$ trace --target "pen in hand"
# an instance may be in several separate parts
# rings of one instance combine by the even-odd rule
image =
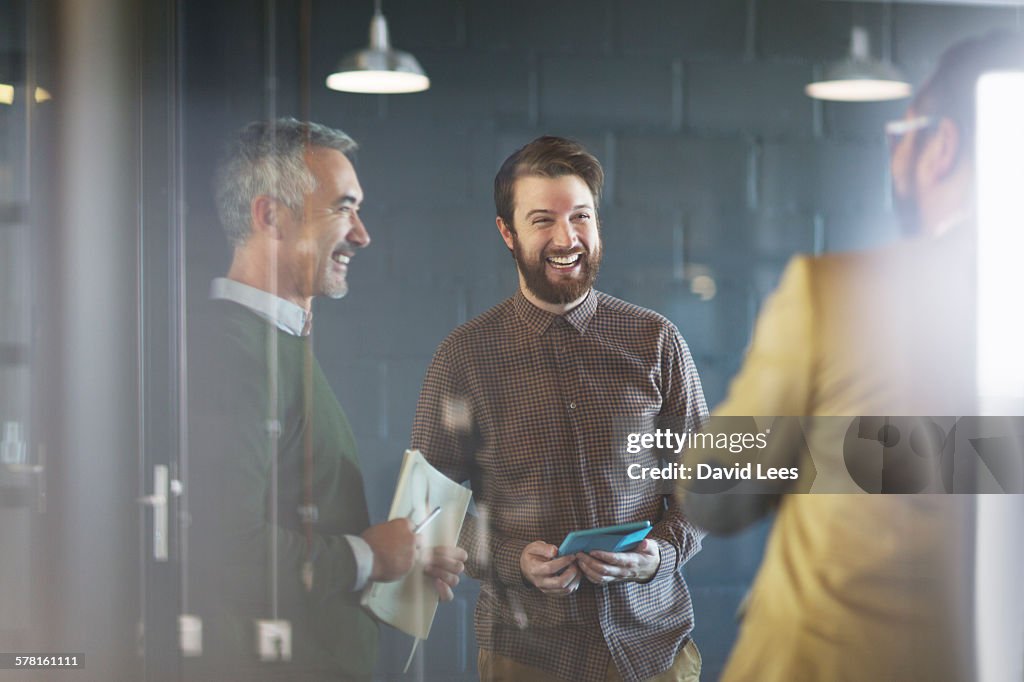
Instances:
[[[437,505],[423,521],[414,528],[413,533],[417,534],[424,530],[428,524],[432,522],[440,513],[442,509]]]

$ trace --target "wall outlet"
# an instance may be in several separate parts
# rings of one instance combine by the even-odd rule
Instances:
[[[284,661],[291,661],[292,652],[291,627],[289,622],[284,620],[261,620],[256,620],[257,642],[257,654],[262,662]]]
[[[196,657],[202,654],[202,620],[197,616],[189,614],[180,614],[178,619],[179,623],[179,643],[182,654],[186,657]]]

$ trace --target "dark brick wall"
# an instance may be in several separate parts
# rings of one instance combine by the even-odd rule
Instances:
[[[883,123],[901,114],[903,104],[823,104],[806,98],[802,86],[830,60],[844,56],[854,15],[871,29],[876,55],[883,24],[882,4],[805,0],[392,0],[384,3],[395,46],[416,53],[434,83],[430,91],[417,95],[367,96],[330,92],[321,84],[340,55],[365,43],[371,2],[315,0],[312,39],[312,118],[345,129],[362,144],[357,165],[366,194],[364,216],[374,242],[351,266],[351,295],[342,301],[317,303],[317,353],[357,431],[374,516],[384,519],[424,371],[435,347],[451,329],[509,295],[515,287],[514,267],[494,227],[490,182],[503,157],[540,133],[566,134],[582,140],[604,163],[609,182],[602,210],[606,255],[599,286],[610,293],[658,310],[674,321],[690,344],[711,405],[721,400],[741,360],[756,313],[791,253],[861,248],[890,241],[896,234],[890,211]],[[186,2],[186,142],[188,155],[191,295],[203,296],[208,277],[224,269],[228,253],[215,226],[208,191],[212,152],[230,130],[275,108],[275,114],[298,114],[296,3],[277,2],[277,97],[266,96],[268,34],[258,4],[233,0],[211,3]],[[732,539],[707,539],[703,552],[686,568],[694,598],[706,680],[716,680],[735,636],[735,611],[759,563],[768,523]],[[1018,20],[1014,9],[897,4],[892,10],[890,54],[916,79],[924,75],[947,44],[961,37]],[[417,668],[427,680],[470,678],[476,668],[471,613],[477,585],[467,580],[457,605],[444,606]],[[384,675],[400,671],[410,641],[388,633],[380,662]],[[704,301],[689,288],[697,273],[715,278],[715,297]]]

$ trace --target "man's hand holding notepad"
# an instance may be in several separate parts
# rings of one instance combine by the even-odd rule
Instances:
[[[365,591],[362,605],[380,620],[419,639],[424,639],[428,636],[439,598],[452,599],[451,588],[458,584],[458,575],[464,567],[465,552],[456,546],[471,495],[470,491],[447,478],[428,463],[419,451],[406,451],[389,516],[390,520],[403,520],[418,537],[417,544],[425,549],[420,561],[411,571],[396,581],[375,583]]]

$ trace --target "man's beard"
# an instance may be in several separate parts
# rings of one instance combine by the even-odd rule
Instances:
[[[919,236],[922,230],[921,223],[920,209],[915,192],[911,190],[904,195],[899,194],[894,185],[892,192],[893,209],[897,217],[901,231],[904,236],[911,237]]]
[[[517,237],[513,234],[513,257],[529,291],[544,302],[558,305],[567,304],[580,298],[593,287],[601,263],[602,251],[600,241],[592,254],[585,251],[580,252],[579,259],[580,276],[555,283],[548,279],[546,258],[570,255],[574,251],[550,251],[541,254],[536,262],[528,262]]]
[[[327,264],[328,270],[321,272],[320,277],[319,295],[336,300],[345,297],[348,292],[347,274],[339,280],[332,279],[330,269],[330,264]]]
[[[333,299],[335,300],[343,298],[348,294],[348,286],[346,282],[341,284],[333,284],[324,287],[322,295],[327,298]]]
[[[898,221],[900,230],[905,237],[916,237],[922,233],[922,223],[919,199],[917,189],[917,167],[921,151],[921,144],[918,138],[913,139],[912,157],[906,167],[906,172],[909,176],[904,183],[906,190],[904,194],[899,193],[895,177],[891,181],[891,193],[893,209]]]

